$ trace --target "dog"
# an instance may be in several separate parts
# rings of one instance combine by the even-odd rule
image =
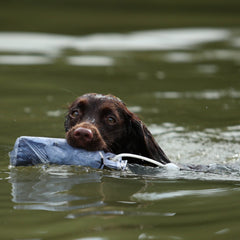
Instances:
[[[65,118],[64,124],[66,135],[66,139],[69,145],[73,147],[82,148],[89,151],[95,151],[102,150],[106,152],[111,152],[115,154],[126,153],[136,154],[147,157],[165,164],[170,163],[170,161],[166,155],[154,139],[151,133],[137,115],[128,110],[125,104],[118,98],[112,95],[105,95],[93,93],[89,93],[78,97],[68,108],[68,112]],[[146,165],[140,160],[132,159],[128,162]]]

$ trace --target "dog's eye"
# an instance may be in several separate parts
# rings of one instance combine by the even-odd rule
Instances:
[[[78,113],[80,112],[76,110],[71,113],[71,117],[74,118],[78,117],[80,114]]]
[[[107,117],[107,122],[111,125],[112,125],[116,123],[116,119],[113,117]]]

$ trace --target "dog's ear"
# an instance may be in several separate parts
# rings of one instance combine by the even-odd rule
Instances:
[[[132,118],[131,121],[131,131],[130,129],[131,134],[130,135],[133,139],[131,148],[134,149],[135,153],[155,160],[160,162],[164,164],[169,163],[170,161],[164,152],[157,143],[152,135],[145,125],[143,124],[141,120]]]

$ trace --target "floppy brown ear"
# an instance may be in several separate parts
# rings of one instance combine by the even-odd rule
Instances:
[[[135,154],[138,154],[155,160],[160,162],[164,164],[169,163],[170,163],[170,161],[164,152],[157,143],[150,132],[147,128],[140,120],[132,119],[131,121],[132,131],[132,135],[134,139],[135,137],[135,145],[133,149],[135,149]]]
[[[142,122],[141,124],[143,136],[143,139],[146,150],[146,154],[147,153],[149,157],[162,163],[170,163],[170,161],[164,152],[160,147],[150,132],[147,128]]]

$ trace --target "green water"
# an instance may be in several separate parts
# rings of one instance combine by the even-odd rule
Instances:
[[[59,239],[67,240],[88,239],[100,240],[121,239],[147,239],[180,240],[204,239],[229,240],[239,239],[240,155],[240,13],[240,4],[236,1],[197,1],[193,3],[168,1],[100,1],[39,1],[3,1],[0,8],[0,201],[1,240]],[[9,154],[17,137],[25,135],[33,136],[64,137],[63,123],[67,105],[78,96],[88,92],[111,93],[119,97],[135,112],[141,117],[171,160],[177,164],[213,164],[214,172],[199,172],[165,173],[152,169],[121,172],[78,167],[55,166],[47,167],[29,167],[9,168]],[[219,164],[222,168],[214,168],[215,164]]]

